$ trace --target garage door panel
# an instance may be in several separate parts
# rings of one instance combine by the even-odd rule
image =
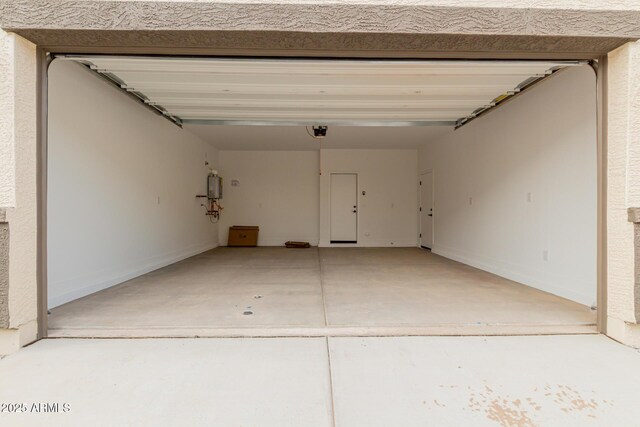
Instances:
[[[507,60],[481,61],[441,60],[432,61],[398,60],[331,60],[285,59],[223,58],[144,57],[108,55],[85,55],[80,58],[91,63],[97,69],[123,72],[134,71],[179,72],[183,71],[212,73],[259,74],[303,74],[320,75],[324,74],[399,75],[411,74],[415,75],[462,74],[476,75],[517,74],[529,75],[533,72],[543,73],[550,68],[558,65],[558,61],[513,61]]]
[[[512,75],[501,75],[497,76],[489,75],[425,75],[421,76],[413,75],[390,76],[384,75],[291,75],[287,73],[280,75],[265,74],[261,75],[206,73],[178,72],[167,73],[163,72],[148,72],[119,72],[118,76],[130,86],[135,86],[147,82],[170,84],[187,81],[193,83],[213,83],[233,86],[246,84],[259,79],[260,84],[265,86],[314,85],[321,81],[324,85],[335,86],[412,86],[440,86],[444,85],[463,86],[486,86],[505,85],[513,87],[532,75],[528,74]]]
[[[254,120],[258,122],[291,120],[301,123],[324,121],[374,121],[382,124],[386,122],[409,121],[419,124],[457,125],[466,121],[534,81],[564,67],[581,65],[580,61],[500,61],[478,60],[355,60],[159,57],[92,55],[69,55],[62,58],[79,62],[114,82],[179,124],[187,120],[211,123]]]

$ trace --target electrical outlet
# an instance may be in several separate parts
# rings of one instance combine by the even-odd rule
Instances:
[[[543,250],[542,256],[544,261],[548,261],[549,257],[548,250]]]
[[[527,194],[527,202],[530,202],[528,203],[532,202],[532,194],[533,193],[529,192]]]
[[[473,205],[473,198],[471,197],[469,197],[469,205]]]
[[[156,201],[156,202],[159,206],[160,202],[160,196],[157,196]]]

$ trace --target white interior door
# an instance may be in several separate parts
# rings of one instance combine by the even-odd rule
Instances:
[[[357,243],[357,174],[339,174],[331,174],[330,195],[330,213],[331,217],[330,228],[330,239],[332,243]]]
[[[433,173],[431,171],[420,175],[420,245],[425,248],[431,249],[433,244]]]

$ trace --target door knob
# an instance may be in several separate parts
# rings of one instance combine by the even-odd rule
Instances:
[[[431,214],[428,214],[429,217],[433,217],[433,214],[429,213]]]

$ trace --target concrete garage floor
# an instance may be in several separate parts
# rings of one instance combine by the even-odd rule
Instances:
[[[418,248],[327,248],[296,249],[275,248],[218,248],[53,309],[49,319],[50,336],[143,337],[318,336],[472,335],[480,334],[595,333],[595,312],[584,306],[447,259]]]
[[[543,426],[635,426],[640,418],[640,353],[600,335],[485,337],[392,337],[184,339],[46,339],[0,360],[0,403],[20,404],[27,413],[0,412],[1,426],[254,426],[293,427],[484,426],[522,427]],[[33,403],[58,405],[58,412],[33,412]]]

